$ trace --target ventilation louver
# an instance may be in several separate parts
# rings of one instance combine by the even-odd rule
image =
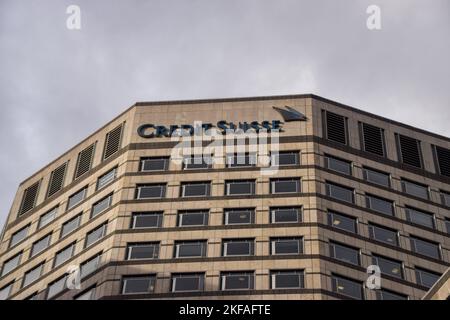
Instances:
[[[35,207],[36,202],[39,190],[41,180],[28,187],[24,192],[24,193],[21,205],[19,212],[19,216],[29,211]]]
[[[450,177],[450,150],[437,146],[435,146],[435,150],[437,162],[439,167],[439,170],[440,174],[445,176]]]
[[[422,161],[420,149],[420,141],[413,138],[398,134],[397,136],[397,140],[399,144],[400,155],[401,157],[401,162],[418,168],[422,168]]]
[[[339,115],[326,111],[326,136],[328,140],[334,141],[343,144],[347,144],[347,138],[346,117]]]
[[[74,178],[76,179],[78,178],[87,172],[91,169],[93,159],[95,148],[95,143],[94,143],[79,153],[77,161],[77,164]]]
[[[64,182],[67,166],[67,162],[66,162],[51,173],[48,190],[47,195],[47,197],[50,197],[62,189]]]
[[[114,154],[119,151],[121,143],[122,134],[123,128],[123,124],[122,124],[111,131],[106,135],[105,147],[104,149],[103,160],[107,159]]]
[[[364,151],[381,156],[385,156],[384,139],[384,132],[381,128],[364,123],[363,122],[362,127],[363,143]]]

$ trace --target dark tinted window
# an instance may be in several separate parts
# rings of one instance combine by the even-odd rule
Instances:
[[[392,216],[394,215],[394,206],[393,201],[379,197],[370,194],[366,194],[366,203],[367,207],[377,212]]]
[[[184,197],[192,197],[205,196],[209,196],[210,194],[210,182],[191,182],[187,183],[182,183],[181,188],[181,196]]]
[[[96,216],[107,209],[111,206],[112,200],[113,195],[111,194],[106,197],[102,199],[97,202],[92,206],[91,217],[92,218]]]
[[[416,276],[416,280],[418,284],[426,287],[431,288],[436,282],[440,277],[440,275],[436,273],[426,270],[420,268],[416,268],[415,270]]]
[[[225,209],[224,212],[224,222],[226,225],[247,224],[253,224],[255,220],[255,210],[253,209]]]
[[[349,216],[345,215],[332,211],[328,210],[328,222],[330,226],[350,232],[355,233],[357,233],[357,219]]]
[[[363,168],[363,176],[365,180],[382,186],[389,187],[390,185],[390,174],[386,173],[372,169],[367,168]]]
[[[187,170],[202,169],[207,169],[212,167],[212,158],[208,157],[200,156],[192,156],[190,157],[185,157],[183,160],[183,169]]]
[[[49,246],[51,237],[51,234],[48,235],[33,243],[31,251],[31,256],[35,256],[37,254],[41,252]]]
[[[343,160],[329,155],[325,155],[325,163],[327,168],[334,171],[349,175],[351,175],[351,162],[349,161]]]
[[[204,287],[204,277],[205,277],[203,273],[185,273],[181,274],[172,274],[172,292],[176,292],[197,291],[202,291]]]
[[[272,238],[271,241],[271,251],[272,255],[283,254],[301,254],[303,251],[303,243],[302,238]]]
[[[206,250],[207,242],[202,240],[203,241],[179,241],[175,242],[175,252],[174,256],[177,258],[190,257],[202,257],[206,256]]]
[[[343,201],[353,203],[354,201],[354,190],[351,188],[349,188],[342,186],[330,182],[326,182],[326,191],[327,195],[333,198]]]
[[[178,213],[178,226],[197,226],[208,225],[208,223],[209,211],[205,210],[190,210],[188,211],[182,211]]]
[[[360,263],[360,250],[355,248],[334,242],[330,242],[330,255],[331,257],[341,261],[355,265],[359,265]]]
[[[429,199],[428,187],[417,183],[405,180],[402,179],[402,186],[403,192],[407,193],[414,196],[425,199]]]
[[[333,274],[331,278],[332,278],[332,287],[334,292],[345,295],[352,298],[360,300],[364,299],[363,292],[363,287],[361,282]]]
[[[167,157],[156,157],[152,158],[142,158],[141,160],[141,164],[140,171],[163,171],[168,169],[169,163],[169,158]]]
[[[149,276],[128,276],[123,278],[122,283],[122,294],[131,294],[146,293],[150,293],[154,291],[155,284],[156,278],[153,274]]]
[[[227,163],[228,167],[243,167],[256,166],[257,162],[257,159],[255,154],[235,154],[233,155],[227,155]]]
[[[85,198],[87,190],[87,186],[76,193],[70,196],[68,200],[67,210],[71,209],[72,208],[82,201]]]
[[[226,256],[240,256],[253,255],[254,253],[254,239],[232,239],[230,240],[224,240],[223,243],[223,255]]]
[[[19,230],[12,235],[10,243],[10,247],[12,247],[19,243],[20,242],[25,239],[28,234],[29,229],[30,225],[28,225],[23,228]]]
[[[405,208],[406,216],[407,220],[415,224],[416,224],[431,228],[434,228],[434,215],[414,208],[408,207]]]
[[[379,266],[380,267],[381,273],[394,277],[399,278],[403,278],[403,271],[402,262],[391,259],[384,257],[373,255],[372,259],[372,263]]]
[[[132,228],[134,229],[149,228],[157,228],[162,226],[163,213],[161,212],[146,212],[142,213],[134,213],[132,217]]]
[[[278,193],[295,193],[300,192],[300,179],[298,178],[284,178],[282,179],[271,179],[271,193],[275,194]]]
[[[226,194],[229,195],[244,195],[255,194],[255,181],[253,180],[239,180],[237,181],[227,181],[226,184]]]
[[[78,214],[78,215],[68,221],[63,224],[61,229],[61,233],[60,237],[62,238],[73,231],[79,227],[81,219],[81,214]]]
[[[137,199],[158,198],[163,198],[165,195],[166,185],[164,184],[154,184],[150,185],[142,185],[137,187],[136,197]]]
[[[298,165],[299,163],[299,153],[297,152],[279,152],[277,153],[272,153],[271,156],[271,162],[272,166],[281,166],[294,165]]]
[[[436,259],[440,259],[440,249],[438,244],[414,237],[410,237],[411,247],[414,252],[428,256]]]
[[[398,246],[398,232],[394,230],[379,226],[373,224],[369,224],[369,233],[371,238],[382,242],[396,246]]]
[[[271,284],[272,289],[283,289],[304,288],[304,270],[283,270],[281,271],[271,271]]]
[[[254,272],[227,272],[225,273],[221,273],[221,286],[222,290],[246,290],[254,288]]]
[[[383,289],[379,289],[381,290],[376,290],[377,301],[378,300],[408,300],[408,298],[407,296]]]
[[[272,208],[270,209],[271,215],[271,223],[290,223],[301,222],[301,208],[293,207],[281,207],[279,208]]]
[[[129,244],[127,248],[127,260],[150,259],[157,259],[159,254],[159,243],[155,242],[150,242],[152,243],[143,243]]]
[[[104,224],[91,231],[86,235],[86,242],[85,247],[87,247],[99,240],[105,235],[106,231],[106,224]]]

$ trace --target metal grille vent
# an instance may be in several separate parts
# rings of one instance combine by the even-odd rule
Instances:
[[[440,174],[445,176],[450,177],[450,150],[437,146],[435,146],[436,159],[437,159]]]
[[[364,151],[381,156],[385,156],[384,140],[384,132],[381,128],[364,123],[362,125],[363,141]]]
[[[95,148],[95,143],[94,143],[79,153],[77,161],[77,164],[75,172],[75,179],[79,178],[81,176],[87,172],[91,169],[93,159]]]
[[[67,166],[67,162],[62,165],[53,171],[51,174],[48,188],[47,197],[50,197],[62,189],[64,182]]]
[[[399,144],[400,154],[402,163],[410,165],[418,168],[422,168],[422,161],[420,149],[420,141],[413,138],[401,135],[397,135],[397,140]]]
[[[122,124],[111,131],[106,135],[106,139],[105,144],[103,159],[105,160],[107,159],[114,154],[119,151],[121,143],[122,134],[123,128],[123,124]]]
[[[19,216],[29,211],[35,207],[36,202],[39,190],[41,180],[28,187],[24,192],[24,193],[21,205],[19,212]]]
[[[347,144],[346,121],[346,117],[332,113],[327,111],[326,114],[326,135],[327,139],[343,144]]]

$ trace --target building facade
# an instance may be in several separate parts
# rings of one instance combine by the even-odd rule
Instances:
[[[421,299],[450,265],[450,139],[377,116],[313,95],[305,95],[138,103],[22,183],[19,187],[1,237],[0,252],[0,299],[318,299]],[[226,130],[236,128],[252,133],[258,140],[244,139],[244,150],[234,148],[220,150]],[[217,143],[208,157],[201,158],[215,136],[204,134],[206,129],[218,131]],[[369,286],[368,277],[376,275],[381,272],[380,289]],[[192,155],[180,153],[179,134],[188,142],[183,145]],[[269,135],[266,154],[256,147]],[[199,142],[194,139],[200,127],[203,139]]]

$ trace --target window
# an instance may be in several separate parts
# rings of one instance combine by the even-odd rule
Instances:
[[[159,254],[159,243],[157,242],[151,242],[149,243],[142,243],[128,244],[127,251],[127,260],[132,260],[153,259],[157,259]]]
[[[369,224],[369,234],[372,239],[392,245],[397,246],[398,246],[398,231],[379,226],[373,224]]]
[[[44,263],[41,263],[41,264],[26,272],[23,279],[22,287],[25,287],[29,285],[35,281],[39,279],[42,274],[43,266],[44,268]]]
[[[227,240],[223,240],[222,247],[223,252],[223,256],[247,256],[254,255],[254,239],[231,239]]]
[[[436,273],[420,268],[415,268],[416,279],[417,283],[428,288],[430,288],[437,282],[440,277],[440,275]]]
[[[77,162],[75,171],[74,180],[78,179],[80,177],[90,170],[91,169],[94,155],[96,146],[96,143],[93,143],[78,154]]]
[[[285,193],[296,193],[300,192],[300,179],[298,178],[283,178],[281,179],[272,179],[270,180],[271,184],[271,192],[272,194]]]
[[[271,165],[274,166],[281,166],[298,165],[300,161],[299,160],[299,154],[298,152],[290,151],[282,151],[280,152],[271,154]]]
[[[27,225],[24,227],[12,234],[9,247],[11,248],[12,247],[16,245],[22,241],[27,237],[30,226],[31,225]]]
[[[399,156],[400,162],[418,168],[422,168],[422,162],[421,145],[420,141],[413,138],[398,134],[395,134]]]
[[[379,289],[381,290],[376,290],[376,294],[377,300],[408,300],[408,297],[404,295],[397,293],[384,289]]]
[[[342,201],[353,203],[354,201],[354,189],[353,189],[335,184],[330,182],[326,182],[326,194],[331,197]]]
[[[208,169],[212,167],[212,159],[213,158],[200,155],[196,155],[188,157],[184,157],[183,162],[183,169],[186,170],[204,169]]]
[[[254,288],[254,272],[221,272],[221,290],[250,290]]]
[[[394,216],[394,205],[393,201],[389,200],[376,196],[370,194],[366,194],[366,204],[367,208],[371,209],[380,213],[385,214],[390,216]]]
[[[0,277],[2,277],[10,272],[18,266],[20,262],[22,256],[22,252],[20,252],[13,257],[5,261],[3,265]]]
[[[204,287],[204,277],[205,277],[204,273],[184,273],[180,274],[172,274],[172,292],[182,292],[199,291],[203,291]]]
[[[439,244],[431,242],[415,237],[411,236],[410,238],[411,246],[412,250],[417,253],[431,257],[436,259],[440,259],[440,251]]]
[[[141,213],[133,213],[132,216],[132,223],[131,228],[134,229],[157,228],[158,228],[162,226],[163,214],[163,212],[143,212]]]
[[[22,200],[19,212],[19,216],[21,216],[35,207],[37,198],[39,192],[41,180],[39,180],[39,181],[35,183],[26,189],[25,189]]]
[[[206,255],[207,242],[203,240],[199,240],[201,241],[176,241],[175,244],[175,248],[174,257],[177,258],[201,257],[205,257]]]
[[[364,299],[363,292],[363,287],[361,282],[357,281],[334,274],[331,277],[332,283],[332,287],[334,292],[340,294],[356,299],[360,300]]]
[[[238,153],[240,154],[228,155],[227,156],[227,165],[229,168],[238,167],[249,167],[256,166],[257,162],[256,154],[248,154]]]
[[[201,226],[208,225],[209,210],[187,210],[185,211],[180,211],[178,214],[178,226]]]
[[[58,211],[58,207],[56,207],[51,210],[47,212],[40,216],[40,217],[38,225],[38,229],[40,229],[44,227],[53,221],[56,217],[57,211]]]
[[[434,215],[417,209],[412,208],[407,206],[405,209],[406,214],[406,218],[409,222],[420,225],[430,228],[435,228],[434,219]]]
[[[304,288],[304,270],[279,270],[270,272],[271,278],[271,289],[293,289]]]
[[[342,116],[328,111],[322,110],[322,117],[324,124],[323,129],[324,127],[324,137],[329,140],[340,143],[346,145],[348,141],[347,124],[347,117]]]
[[[328,210],[328,224],[334,228],[335,228],[347,231],[353,233],[357,233],[357,219],[343,214]]]
[[[271,216],[270,219],[271,223],[292,223],[301,222],[302,220],[301,208],[295,207],[280,207],[278,208],[271,208],[270,211]]]
[[[91,231],[87,233],[86,238],[85,248],[89,247],[91,245],[99,240],[105,235],[106,231],[107,224],[106,223],[102,225]]]
[[[53,297],[64,290],[66,287],[67,275],[64,275],[64,276],[53,282],[49,284],[48,288],[47,299],[49,299]]]
[[[330,242],[330,256],[333,258],[343,262],[349,263],[355,265],[360,265],[360,250],[352,247],[348,246],[335,242]]]
[[[445,148],[433,145],[432,145],[436,167],[439,169],[439,173],[444,176],[450,177],[450,150]]]
[[[403,279],[403,264],[402,262],[387,258],[376,255],[372,255],[372,263],[379,266],[382,274],[388,275],[396,278]]]
[[[150,275],[146,276],[129,276],[123,277],[122,282],[122,294],[139,294],[152,293],[155,287],[156,277],[155,275]]]
[[[78,215],[71,219],[66,222],[62,225],[60,238],[62,238],[64,237],[79,227],[81,220],[81,214],[78,214]]]
[[[5,300],[10,296],[12,289],[13,283],[11,283],[0,289],[0,301]]]
[[[450,234],[450,219],[446,218],[445,220],[446,230],[447,233]]]
[[[99,177],[97,181],[97,190],[99,190],[103,188],[113,181],[116,177],[117,168],[113,168],[113,169]]]
[[[109,194],[109,195],[93,204],[91,212],[91,218],[93,218],[110,207],[112,202],[113,194]]]
[[[85,291],[78,295],[73,299],[77,300],[95,300],[95,296],[96,288],[94,287]]]
[[[80,190],[76,193],[70,196],[68,200],[67,209],[68,210],[69,210],[84,200],[87,192],[87,187],[84,187],[84,188]]]
[[[210,182],[188,182],[186,183],[182,183],[181,186],[181,197],[205,197],[210,195]]]
[[[143,185],[137,186],[136,195],[136,199],[141,199],[162,198],[165,197],[166,188],[166,184],[151,184],[147,185]]]
[[[387,187],[390,187],[390,174],[386,173],[376,170],[365,167],[363,169],[363,177],[366,181],[379,185]]]
[[[441,190],[441,194],[442,204],[448,207],[450,207],[450,193],[442,191]]]
[[[248,195],[255,194],[255,181],[253,180],[238,180],[236,181],[226,181],[226,195]]]
[[[61,165],[53,171],[51,173],[48,186],[47,193],[47,198],[50,197],[55,194],[62,189],[63,186],[66,173],[68,162],[65,162],[65,163]]]
[[[164,171],[168,169],[169,165],[169,157],[153,157],[151,158],[141,158],[140,171]]]
[[[239,209],[224,209],[224,224],[227,225],[232,225],[253,224],[255,221],[255,210],[254,208],[244,209],[245,208]]]
[[[124,125],[123,123],[118,126],[106,134],[105,143],[103,155],[103,160],[106,160],[119,151],[121,145],[122,135]]]
[[[385,156],[385,146],[384,129],[368,124],[364,123],[360,123],[362,142],[362,149],[367,152],[377,155],[381,156]]]
[[[402,186],[402,191],[406,193],[423,199],[427,199],[428,201],[429,197],[428,186],[423,185],[403,179],[401,180]]]
[[[274,255],[297,254],[299,254],[303,253],[303,239],[301,238],[272,238],[270,239],[271,243],[271,254]]]
[[[352,175],[352,166],[350,161],[343,160],[336,157],[334,157],[330,155],[325,155],[325,165],[328,169],[348,175]]]
[[[73,256],[75,247],[75,243],[73,243],[56,253],[54,261],[54,268],[55,268],[68,260]]]
[[[94,272],[99,267],[101,260],[102,253],[101,252],[81,263],[80,268],[80,274],[81,278],[83,278]]]
[[[30,257],[32,257],[36,255],[44,250],[49,246],[51,237],[51,234],[49,234],[44,237],[33,243]]]

